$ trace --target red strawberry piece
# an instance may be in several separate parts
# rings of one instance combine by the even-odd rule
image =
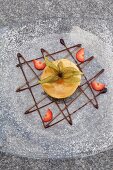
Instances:
[[[43,70],[45,68],[46,64],[38,60],[33,60],[34,66],[37,70]]]
[[[91,85],[94,90],[99,91],[103,90],[105,88],[105,84],[94,81],[90,83],[92,84]]]
[[[81,48],[76,54],[76,58],[79,62],[83,63],[85,59],[84,58],[84,48]]]
[[[43,121],[46,122],[48,122],[52,120],[53,118],[53,114],[51,110],[49,109],[48,109],[44,117],[43,116]]]

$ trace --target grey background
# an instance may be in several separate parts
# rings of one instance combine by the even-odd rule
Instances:
[[[23,1],[15,0],[17,1],[10,0],[10,1],[6,0],[4,1],[0,1],[0,31],[1,33],[9,29],[14,29],[14,30],[18,29],[19,35],[17,42],[21,44],[23,40],[32,40],[34,37],[44,35],[48,33],[63,33],[68,32],[73,28],[71,27],[75,25],[93,33],[99,37],[104,41],[112,45],[113,40],[112,36],[113,32],[113,4],[112,0],[110,1],[100,0],[90,1],[92,0],[86,1],[73,1],[75,0],[67,1],[64,0],[60,1],[30,1]],[[113,151],[112,149],[105,152],[92,156],[85,158],[77,158],[73,160],[35,160],[13,156],[5,153],[1,153],[1,164],[0,168],[3,169],[87,169],[103,169],[107,170],[108,169],[113,170]]]

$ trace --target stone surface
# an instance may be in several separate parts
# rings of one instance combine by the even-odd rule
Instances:
[[[92,0],[86,1],[77,1],[79,2],[73,1],[43,1],[17,1],[19,0],[13,1],[14,0],[8,1],[9,0],[1,1],[0,2],[1,9],[0,7],[0,22],[1,20],[0,29],[0,33],[7,36],[4,38],[4,42],[7,38],[7,42],[5,46],[10,57],[12,48],[16,49],[17,53],[23,43],[33,41],[34,39],[50,33],[57,33],[57,34],[61,33],[70,32],[73,26],[79,26],[84,29],[93,33],[111,46],[113,41],[112,37],[113,31],[112,29],[113,25],[113,4],[112,0],[110,1],[99,0],[93,1]],[[59,162],[53,160],[52,164],[55,166],[50,166],[51,169],[57,169],[57,166],[64,167],[61,169],[69,169],[71,165],[73,170],[76,167],[76,169],[112,169],[112,162],[111,157],[107,156],[112,153],[112,149],[111,151],[103,152],[103,154],[98,154],[101,158],[99,164],[97,159],[98,155],[93,156],[89,158],[89,157],[86,158],[87,166],[84,165],[84,161],[80,162],[80,161],[76,159],[68,161],[68,163],[65,161],[59,165]],[[12,155],[10,161],[10,155],[6,155],[5,162],[8,159],[10,166],[3,169],[14,169],[16,160],[17,159],[14,155],[12,161]],[[30,164],[28,168],[37,169],[38,164],[29,160]],[[45,164],[45,162],[40,160],[41,165],[38,169],[49,169]],[[25,159],[19,159],[21,166],[21,168],[17,165],[16,169],[26,169],[21,162]],[[4,56],[2,44],[4,44],[2,41],[1,46],[1,55]],[[5,111],[7,113],[10,109],[10,105],[8,105]],[[7,126],[7,122],[4,121],[4,126]],[[10,127],[7,127],[8,131],[10,132]],[[27,157],[25,163],[27,167],[27,162]],[[7,105],[8,103],[8,97],[6,101]],[[30,55],[32,50],[30,50],[29,53]],[[4,161],[1,161],[3,166]],[[8,60],[6,58],[6,65]],[[1,106],[5,105],[3,102]],[[1,57],[3,61],[5,59]],[[5,155],[1,153],[1,156]],[[108,155],[104,157],[102,155]],[[12,60],[16,61],[15,58]],[[10,39],[10,34],[12,36]],[[46,161],[49,162],[49,160]],[[88,165],[91,164],[91,166]],[[15,72],[15,67],[14,70]]]
[[[14,169],[23,170],[59,170],[112,170],[113,168],[113,149],[107,151],[105,151],[101,153],[91,156],[80,158],[82,157],[77,157],[73,159],[35,159],[25,158],[27,157],[22,158],[18,156],[14,155],[10,155],[5,153],[0,153],[1,155],[1,160],[0,164],[1,170],[10,170]]]

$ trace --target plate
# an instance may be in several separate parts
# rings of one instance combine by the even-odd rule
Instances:
[[[75,27],[71,33],[63,34],[56,34],[46,35],[42,37],[38,38],[35,37],[32,41],[23,41],[21,46],[17,40],[18,39],[17,32],[12,31],[9,38],[5,39],[4,37],[8,37],[10,35],[7,33],[2,34],[2,40],[4,39],[1,49],[2,49],[1,56],[2,73],[1,78],[1,109],[2,107],[1,116],[1,130],[0,137],[1,151],[9,152],[18,154],[18,155],[36,158],[71,158],[75,157],[79,155],[83,155],[83,156],[96,153],[105,150],[113,144],[113,103],[112,105],[113,97],[113,84],[112,86],[113,78],[113,69],[112,54],[111,47],[102,42],[98,37],[77,27]],[[58,124],[50,128],[46,129],[43,128],[39,115],[35,112],[28,115],[23,114],[28,108],[34,104],[32,98],[28,90],[20,93],[15,92],[16,88],[24,82],[24,79],[20,69],[14,66],[18,63],[16,54],[19,52],[28,60],[37,57],[41,56],[40,48],[43,48],[49,51],[50,53],[57,50],[64,49],[59,42],[59,38],[64,38],[65,42],[69,46],[80,43],[86,49],[85,53],[86,57],[95,56],[95,60],[88,65],[88,69],[84,70],[89,77],[97,71],[103,68],[105,69],[104,75],[100,76],[100,80],[106,84],[108,89],[107,93],[102,95],[98,97],[99,106],[98,110],[93,107],[90,103],[82,109],[77,112],[73,116],[73,124],[71,127],[65,120]],[[80,105],[84,100],[84,95],[79,101],[69,108],[72,111],[75,107]],[[36,88],[34,92],[37,92],[37,100],[40,99],[41,92],[41,88]],[[53,105],[50,109],[58,110]],[[29,72],[29,78],[32,77],[32,73]],[[58,57],[62,57],[66,54],[62,54],[64,55]]]

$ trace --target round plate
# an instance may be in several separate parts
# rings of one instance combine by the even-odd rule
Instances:
[[[47,35],[43,37],[35,38],[30,41],[23,42],[20,45],[18,40],[18,34],[14,30],[8,34],[8,32],[4,33],[2,36],[3,43],[1,49],[2,49],[1,56],[0,55],[2,69],[1,82],[1,105],[2,109],[1,114],[1,127],[0,140],[1,150],[6,152],[15,153],[24,156],[38,158],[70,158],[75,157],[78,155],[87,155],[96,153],[110,147],[113,143],[113,103],[112,105],[113,97],[113,65],[111,47],[105,44],[97,37],[92,34],[82,30],[80,28],[76,27],[71,33],[67,34],[57,34]],[[73,121],[73,125],[71,127],[65,120],[58,124],[50,128],[46,129],[43,128],[42,123],[39,116],[37,112],[34,112],[28,115],[24,115],[25,110],[34,104],[31,96],[28,90],[18,93],[14,92],[18,86],[24,83],[24,78],[20,69],[14,66],[18,63],[16,53],[19,52],[24,56],[26,60],[41,56],[40,48],[43,48],[50,52],[54,52],[63,48],[59,41],[60,38],[64,38],[65,41],[68,47],[69,46],[79,43],[85,48],[86,52],[86,57],[95,56],[95,60],[90,63],[84,70],[87,76],[87,77],[91,77],[98,71],[103,68],[105,69],[104,74],[100,76],[99,80],[103,82],[107,85],[108,92],[98,97],[99,106],[98,110],[93,107],[90,103],[82,109],[72,116]],[[86,98],[82,94],[77,103],[72,103],[74,104],[69,108],[71,112],[75,107],[79,107]],[[37,91],[37,101],[42,96],[41,91],[43,89],[39,88],[35,88],[35,94]],[[49,107],[56,112],[58,108],[54,107],[54,104]],[[29,70],[29,77],[32,77],[32,74]],[[44,114],[47,108],[44,108],[42,111]],[[9,39],[5,39],[4,37],[8,37],[9,35]],[[66,57],[60,55],[59,58]]]

